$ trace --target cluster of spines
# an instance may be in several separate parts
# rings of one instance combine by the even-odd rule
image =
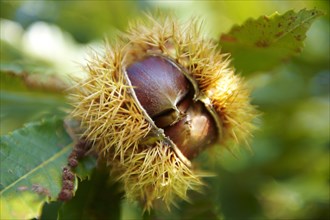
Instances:
[[[130,87],[127,83],[122,72],[122,56],[121,51],[115,52],[111,50],[107,50],[104,59],[98,56],[94,56],[87,67],[87,72],[90,74],[86,81],[80,82],[74,87],[71,98],[74,105],[73,117],[81,121],[81,125],[84,129],[84,133],[81,136],[93,143],[93,149],[100,154],[107,155],[110,153],[115,157],[119,156],[123,160],[126,150],[132,148],[136,148],[140,139],[145,137],[150,131],[151,127],[140,110],[135,103],[135,101],[130,94]]]
[[[114,166],[113,172],[117,178],[123,182],[125,189],[127,189],[126,194],[129,199],[134,199],[139,198],[144,204],[145,209],[150,210],[156,199],[162,200],[169,210],[171,205],[175,205],[176,197],[178,197],[184,200],[189,200],[187,194],[188,190],[193,190],[200,191],[203,184],[200,178],[207,175],[200,172],[194,171],[180,160],[170,146],[168,146],[161,142],[156,142],[156,146],[149,146],[134,153],[134,156],[130,157],[126,157],[124,163],[117,161],[112,161],[112,166]]]
[[[201,29],[202,23],[197,19],[193,19],[185,24],[181,24],[171,16],[161,17],[157,20],[149,16],[148,22],[141,21],[130,27],[129,31],[126,35],[131,45],[129,48],[131,56],[138,54],[142,56],[149,53],[164,55],[171,58],[187,70],[197,82],[200,90],[210,101],[217,112],[223,124],[221,144],[229,146],[228,142],[232,142],[248,144],[252,132],[255,128],[252,122],[257,113],[254,106],[250,105],[250,91],[243,81],[234,71],[230,66],[229,55],[220,53],[219,46],[214,41],[207,39],[202,36]]]
[[[187,70],[197,82],[201,92],[209,99],[222,121],[223,127],[223,143],[233,139],[239,142],[246,141],[253,129],[252,120],[255,116],[254,107],[250,105],[249,92],[240,79],[229,66],[228,56],[220,54],[214,41],[204,39],[201,35],[201,25],[196,19],[182,25],[170,17],[163,17],[159,21],[150,16],[142,22],[132,25],[126,34],[122,34],[121,39],[114,45],[107,45],[104,56],[94,55],[86,69],[89,75],[86,81],[78,81],[71,96],[74,109],[72,116],[80,121],[85,131],[81,136],[93,143],[93,149],[106,159],[111,165],[112,171],[124,184],[126,195],[129,199],[142,199],[146,209],[150,209],[154,201],[159,198],[168,206],[175,203],[175,196],[187,200],[187,190],[198,190],[202,184],[200,177],[193,169],[182,162],[170,146],[160,140],[148,145],[142,145],[139,141],[144,139],[153,129],[132,94],[132,90],[125,76],[125,68],[132,63],[141,59],[149,54],[167,56]]]

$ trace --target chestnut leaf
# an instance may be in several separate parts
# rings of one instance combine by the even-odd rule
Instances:
[[[247,74],[258,71],[263,71],[268,70],[282,62],[287,60],[293,56],[299,54],[304,46],[303,42],[306,37],[306,33],[309,29],[313,21],[323,13],[315,9],[311,10],[303,9],[297,13],[291,10],[282,15],[275,13],[270,16],[262,16],[257,19],[249,19],[243,24],[239,26],[237,25],[233,26],[229,33],[223,34],[221,35],[219,43],[223,52],[232,54],[233,64],[238,71]]]
[[[37,122],[29,123],[24,127],[6,135],[0,137],[0,148],[1,164],[0,171],[1,175],[0,188],[1,219],[28,219],[40,217],[43,203],[56,200],[62,186],[62,168],[66,165],[68,156],[72,150],[72,140],[66,132],[63,126],[63,120],[55,117]],[[79,172],[84,175],[88,174],[87,168],[92,166],[86,164],[82,164]]]

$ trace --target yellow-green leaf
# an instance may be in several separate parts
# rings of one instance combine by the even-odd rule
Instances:
[[[257,71],[262,71],[270,69],[273,67],[295,55],[300,53],[303,47],[303,42],[306,37],[306,33],[315,19],[323,13],[317,9],[309,10],[303,9],[297,13],[293,11],[289,11],[282,15],[276,13],[270,16],[263,16],[256,19],[248,19],[242,26],[235,26],[226,34],[222,34],[219,42],[223,52],[232,53],[233,63],[237,70],[245,74]]]
[[[56,118],[51,118],[38,123],[31,123],[22,128],[15,131],[10,134],[1,137],[0,142],[1,164],[0,202],[1,206],[0,219],[31,219],[39,216],[44,202],[56,199],[62,184],[62,168],[66,165],[68,156],[72,149],[70,144],[72,140],[65,131],[63,127],[63,120]]]

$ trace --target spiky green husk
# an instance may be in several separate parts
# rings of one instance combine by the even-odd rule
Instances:
[[[71,99],[74,106],[74,109],[71,115],[80,121],[85,133],[80,135],[93,144],[93,149],[104,156],[111,154],[115,157],[119,156],[121,160],[124,160],[126,150],[133,148],[138,148],[139,140],[147,135],[150,131],[151,127],[140,110],[137,106],[134,99],[130,94],[130,87],[125,79],[122,68],[124,64],[123,55],[122,51],[118,47],[118,51],[108,48],[103,58],[96,55],[92,58],[87,67],[88,77],[85,81],[78,81],[76,86],[72,88]]]
[[[158,141],[155,146],[151,147],[149,146],[137,152],[132,152],[131,157],[126,157],[124,163],[122,163],[118,160],[112,161],[111,164],[114,167],[113,172],[117,178],[123,182],[127,198],[132,199],[139,198],[145,205],[145,209],[149,210],[157,199],[161,200],[169,210],[171,203],[175,205],[176,197],[178,197],[184,200],[188,200],[187,191],[190,190],[200,190],[203,183],[199,178],[203,176],[202,172],[198,173],[190,168],[179,159],[171,147]]]
[[[156,140],[151,143],[143,144],[141,142],[146,136],[150,134],[152,127],[137,104],[131,93],[132,91],[122,71],[126,63],[122,56],[126,53],[121,49],[114,50],[107,47],[105,57],[94,56],[87,67],[88,77],[85,81],[77,81],[77,85],[72,88],[71,99],[75,108],[72,113],[72,117],[79,120],[84,131],[80,136],[93,144],[93,150],[108,161],[111,165],[113,174],[116,178],[124,183],[124,188],[127,198],[131,200],[143,200],[146,209],[150,209],[154,201],[159,198],[165,203],[167,207],[175,203],[175,197],[179,197],[185,200],[188,200],[187,193],[188,190],[198,190],[202,184],[200,176],[183,162],[179,158],[174,151],[165,141],[160,140]]]
[[[256,129],[252,122],[257,114],[255,107],[250,104],[250,91],[243,81],[239,76],[234,74],[234,70],[229,65],[230,63],[228,54],[221,54],[219,50],[219,46],[212,40],[203,37],[201,31],[202,22],[197,19],[192,19],[188,22],[184,24],[180,24],[177,20],[171,17],[162,17],[157,20],[150,15],[148,19],[139,21],[132,25],[127,33],[126,37],[130,43],[129,44],[130,56],[139,59],[149,53],[164,55],[171,58],[186,69],[188,73],[192,75],[197,82],[200,90],[212,104],[221,119],[223,127],[221,144],[225,144],[234,141],[237,143],[248,143],[252,132]]]
[[[151,134],[154,127],[146,117],[145,112],[132,95],[132,91],[125,72],[125,68],[132,63],[142,59],[149,54],[165,56],[173,60],[187,70],[187,71],[197,83],[203,99],[212,104],[222,121],[222,142],[225,143],[230,140],[246,141],[253,127],[251,122],[255,115],[255,110],[249,103],[249,92],[242,81],[229,67],[228,57],[218,52],[217,45],[201,36],[200,23],[194,19],[185,24],[180,24],[174,19],[170,17],[164,17],[156,20],[151,16],[147,16],[144,20],[131,25],[129,29],[115,44],[107,45],[104,56],[94,55],[86,68],[89,77],[84,81],[78,81],[72,92],[71,99],[74,106],[72,117],[80,121],[85,132],[80,136],[94,144],[92,149],[108,161],[116,178],[124,183],[124,188],[129,199],[142,200],[146,209],[150,209],[155,200],[160,199],[168,206],[175,203],[175,196],[187,200],[187,190],[198,190],[202,184],[199,173],[186,165],[167,142],[160,139],[147,144],[140,142]]]

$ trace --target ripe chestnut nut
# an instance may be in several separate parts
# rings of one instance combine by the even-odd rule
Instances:
[[[177,110],[177,104],[186,96],[189,91],[189,83],[179,69],[170,64],[168,61],[161,57],[155,56],[150,56],[143,60],[134,63],[129,66],[126,71],[139,101],[151,117],[154,117],[163,113],[169,110]]]
[[[194,94],[194,88],[178,66],[174,66],[172,62],[165,58],[160,56],[147,56],[147,57],[128,66],[126,70],[127,75],[133,87],[138,100],[151,118],[155,122],[156,126],[164,130],[165,135],[171,140],[186,158],[190,160],[198,154],[204,148],[211,145],[216,140],[217,134],[217,129],[214,120],[202,102],[193,100]]]

